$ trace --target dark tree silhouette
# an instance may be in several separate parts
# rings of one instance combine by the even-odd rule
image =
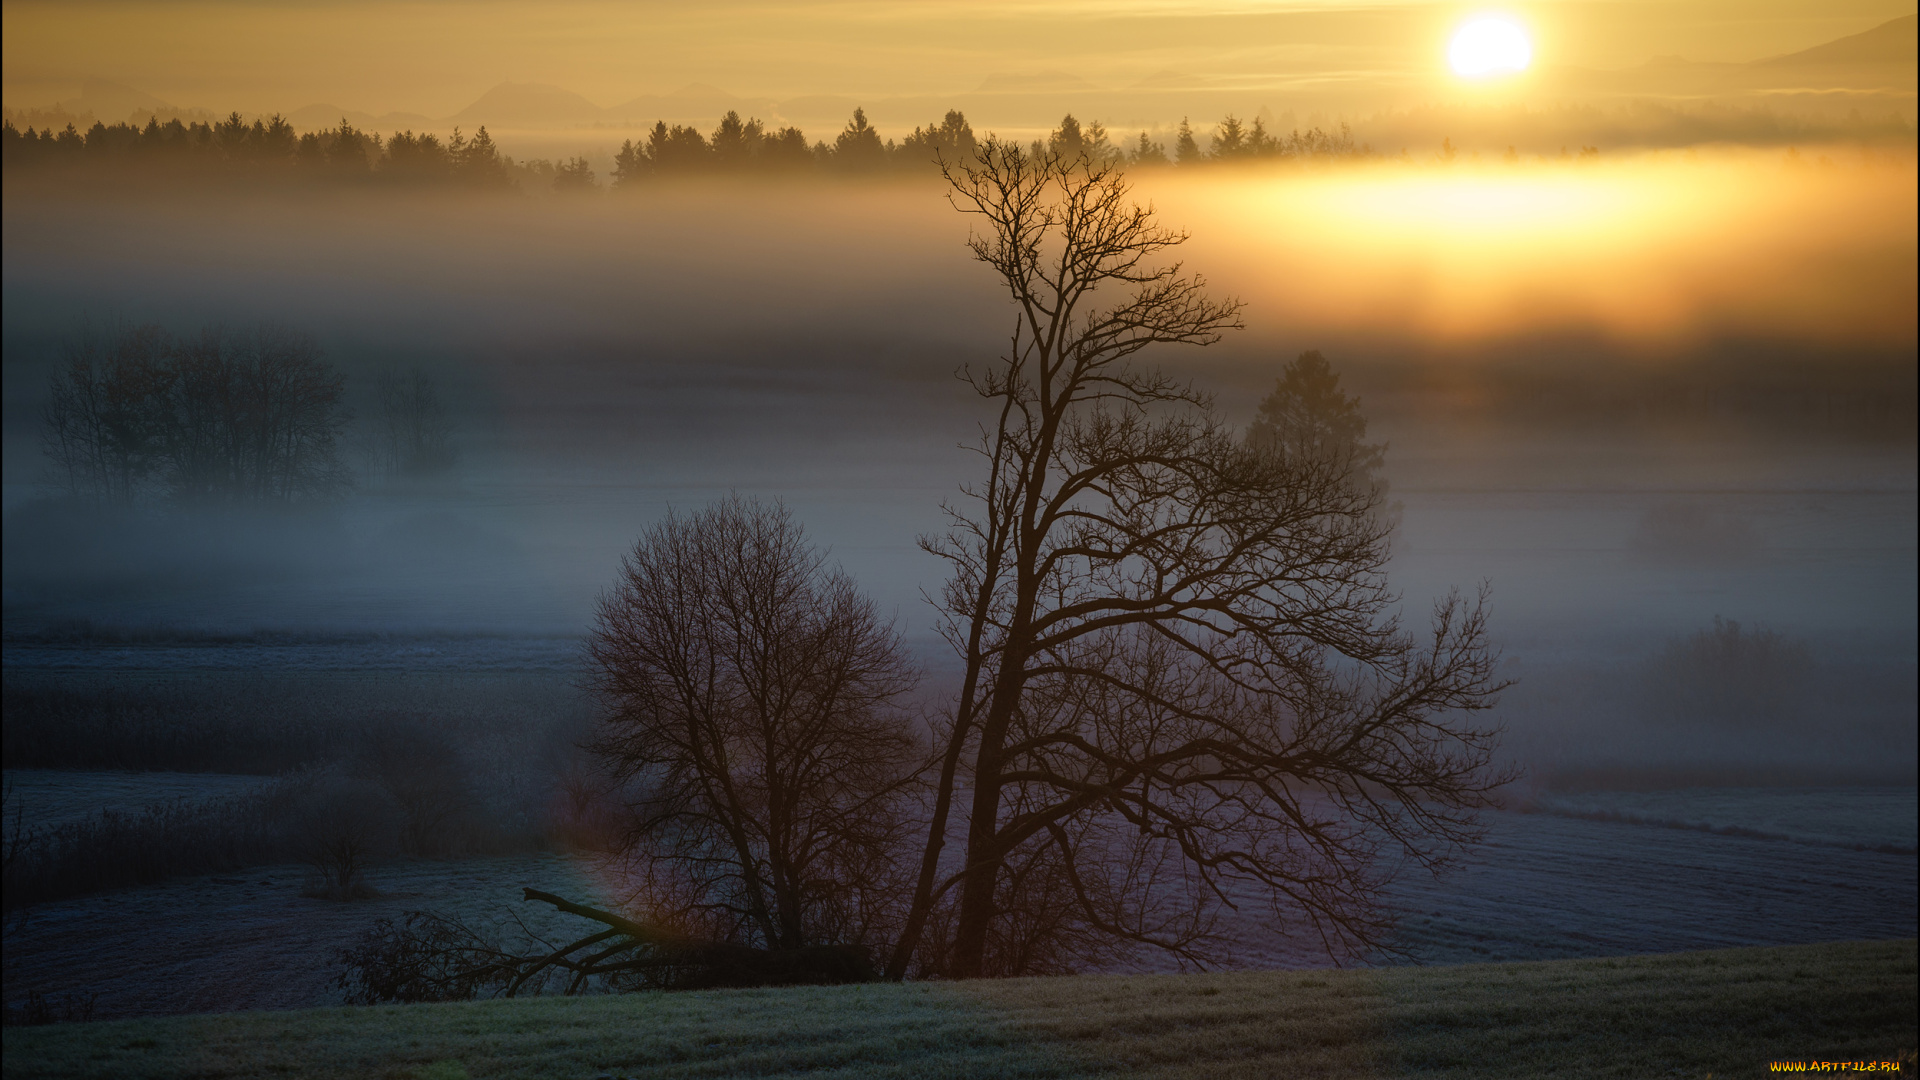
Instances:
[[[1206,159],[1195,138],[1188,120],[1183,118],[1177,132],[1174,156],[1174,162],[1182,166],[1198,164]]]
[[[851,172],[867,172],[879,170],[886,165],[888,148],[882,141],[877,131],[869,123],[862,108],[856,108],[847,126],[836,136],[832,159],[836,167]]]
[[[601,601],[590,649],[609,719],[597,751],[614,772],[643,786],[621,851],[654,920],[696,938],[784,950],[820,945],[878,946],[895,932],[901,895],[892,870],[908,826],[903,798],[920,752],[894,702],[914,681],[896,635],[844,574],[828,569],[785,509],[735,497],[692,515],[671,517],[646,533],[624,560],[617,584]]]
[[[1163,166],[1170,163],[1164,145],[1151,141],[1146,132],[1140,132],[1135,145],[1128,155],[1128,164],[1137,167],[1146,167]]]
[[[301,135],[280,115],[247,121],[236,111],[218,122],[149,119],[145,125],[92,123],[84,133],[68,122],[64,130],[17,128],[11,116],[0,123],[0,158],[8,169],[50,169],[56,178],[83,171],[143,181],[167,174],[204,182],[235,178],[264,183],[445,186],[491,189],[579,189],[578,161],[515,160],[500,153],[483,127],[469,140],[456,129],[444,143],[434,135],[400,131],[385,141],[348,123]],[[825,169],[852,176],[891,171],[924,175],[929,162],[966,160],[978,146],[974,133],[959,110],[895,143],[882,137],[859,108],[832,143],[811,143],[797,127],[770,129],[760,120],[728,112],[709,136],[694,127],[657,122],[641,141],[625,140],[614,158],[613,187],[630,187],[650,177],[795,174]],[[1371,150],[1355,146],[1348,128],[1273,136],[1256,119],[1249,129],[1229,115],[1219,127],[1209,155],[1184,120],[1172,154],[1179,164],[1363,156]],[[1131,151],[1123,154],[1097,120],[1085,125],[1069,114],[1046,138],[1034,142],[1034,153],[1072,158],[1083,152],[1093,163],[1163,164],[1167,151],[1142,134]]]
[[[1238,118],[1229,113],[1216,128],[1209,156],[1215,160],[1228,161],[1253,155],[1254,147],[1250,142],[1248,130]]]
[[[561,192],[588,192],[596,189],[595,178],[588,161],[583,157],[575,156],[560,163],[555,167],[551,184],[553,190]]]
[[[950,512],[950,531],[924,543],[953,567],[940,603],[944,633],[965,665],[959,696],[938,743],[941,757],[913,903],[887,972],[899,978],[915,963],[956,978],[1062,968],[1116,946],[1155,945],[1191,962],[1208,957],[1214,912],[1232,896],[1258,895],[1280,917],[1307,919],[1334,953],[1381,946],[1385,922],[1377,901],[1393,854],[1436,869],[1476,836],[1473,813],[1502,779],[1489,768],[1495,738],[1459,721],[1498,691],[1480,604],[1442,600],[1424,646],[1401,630],[1384,576],[1388,534],[1373,486],[1354,481],[1355,450],[1281,432],[1275,448],[1231,431],[1200,392],[1132,357],[1152,345],[1211,343],[1239,324],[1239,303],[1209,297],[1202,281],[1154,258],[1185,239],[1157,225],[1114,170],[988,141],[972,161],[945,169],[955,205],[981,223],[969,246],[1005,285],[1017,318],[1007,353],[967,379],[997,415],[978,447],[986,474]],[[956,804],[963,859],[942,858]]]
[[[926,129],[917,128],[902,141],[900,152],[906,160],[913,163],[946,161],[955,162],[971,159],[978,146],[976,135],[960,110],[949,110],[939,124],[929,124]]]

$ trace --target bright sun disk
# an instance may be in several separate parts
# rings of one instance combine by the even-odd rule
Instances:
[[[1531,45],[1520,27],[1509,21],[1496,18],[1479,18],[1466,23],[1455,34],[1450,44],[1448,54],[1452,69],[1463,77],[1476,78],[1520,72],[1527,67],[1531,58]]]

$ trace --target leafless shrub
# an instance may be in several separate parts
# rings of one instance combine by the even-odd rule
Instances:
[[[309,777],[291,797],[290,852],[314,873],[302,895],[341,901],[370,898],[379,895],[364,877],[370,861],[396,851],[402,818],[389,792],[375,783],[330,772]]]

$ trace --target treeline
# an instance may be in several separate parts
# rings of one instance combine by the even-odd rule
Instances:
[[[278,178],[504,189],[585,190],[598,185],[587,159],[517,161],[501,153],[484,126],[469,138],[457,129],[448,139],[403,130],[386,139],[342,121],[338,128],[300,134],[280,115],[248,122],[237,112],[220,122],[95,123],[83,133],[70,124],[59,132],[0,124],[0,140],[7,169],[65,164],[104,174],[146,175],[182,171],[250,179]],[[883,137],[858,108],[832,141],[811,141],[794,126],[775,127],[730,111],[709,134],[693,126],[657,122],[642,140],[625,140],[615,158],[612,186],[625,187],[664,177],[723,174],[875,174],[925,171],[936,162],[969,158],[981,141],[958,109],[898,140]],[[1132,141],[1116,142],[1102,124],[1066,116],[1046,138],[1034,140],[1028,150],[1123,167],[1196,166],[1257,160],[1295,160],[1365,156],[1371,149],[1356,145],[1349,128],[1271,134],[1258,118],[1249,124],[1229,115],[1209,133],[1198,133],[1183,119],[1170,148],[1141,131]]]
[[[736,112],[729,112],[709,137],[690,126],[657,123],[642,142],[626,141],[617,156],[613,180],[616,187],[641,182],[653,176],[707,172],[787,172],[815,168],[855,172],[922,169],[940,161],[954,162],[971,159],[980,141],[962,112],[950,109],[939,123],[918,127],[900,141],[882,138],[859,108],[831,145],[821,142],[809,147],[798,127],[770,128],[757,119],[742,120]],[[1082,156],[1093,164],[1138,167],[1217,164],[1258,159],[1277,160],[1363,156],[1371,149],[1356,145],[1346,124],[1333,133],[1316,129],[1274,136],[1258,118],[1249,125],[1230,115],[1217,126],[1204,150],[1190,123],[1183,119],[1171,150],[1142,131],[1128,145],[1117,144],[1098,120],[1084,124],[1069,113],[1044,140],[1034,140],[1027,150],[1036,157],[1051,153],[1069,161]]]
[[[187,171],[259,178],[300,176],[341,180],[380,180],[394,182],[428,182],[482,188],[511,188],[526,167],[501,154],[483,126],[470,139],[457,129],[445,142],[431,134],[396,133],[388,140],[342,121],[338,128],[300,134],[278,114],[248,123],[236,112],[217,123],[148,120],[147,125],[94,123],[84,134],[70,124],[62,131],[17,129],[9,122],[0,125],[0,143],[7,168],[67,164],[133,175]]]
[[[155,500],[187,504],[289,503],[337,497],[353,487],[355,476],[342,457],[350,416],[345,404],[345,380],[308,335],[269,326],[242,333],[209,327],[196,336],[176,338],[158,327],[141,325],[104,337],[89,335],[70,347],[51,379],[42,418],[44,447],[55,483],[72,496],[125,506]],[[370,476],[386,477],[443,470],[454,462],[449,423],[431,381],[422,372],[380,374],[358,442]]]

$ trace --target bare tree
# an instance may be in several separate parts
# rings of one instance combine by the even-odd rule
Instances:
[[[870,945],[893,936],[902,893],[892,871],[908,827],[903,798],[921,753],[895,701],[914,681],[895,634],[843,573],[829,569],[784,508],[734,497],[690,516],[674,515],[645,534],[626,558],[616,587],[602,599],[590,648],[609,721],[596,749],[617,772],[642,790],[622,849],[653,918],[694,937],[781,951],[819,945]]]
[[[1157,225],[1112,166],[988,141],[971,161],[943,166],[956,207],[981,223],[969,247],[1005,284],[1016,315],[1009,350],[992,366],[965,376],[997,414],[978,445],[986,476],[949,510],[950,530],[923,543],[953,568],[939,603],[945,635],[964,662],[964,680],[942,736],[928,835],[909,912],[886,972],[898,979],[913,965],[959,978],[1059,968],[1111,948],[1154,945],[1192,962],[1211,956],[1213,913],[1250,895],[1318,928],[1331,952],[1383,944],[1378,894],[1398,857],[1435,869],[1476,836],[1472,813],[1501,779],[1489,769],[1494,736],[1459,721],[1498,691],[1481,604],[1442,600],[1424,645],[1401,631],[1384,575],[1389,540],[1376,485],[1355,481],[1365,448],[1304,437],[1242,440],[1192,387],[1131,357],[1152,345],[1213,343],[1239,323],[1239,303],[1209,297],[1202,280],[1154,259],[1186,238]],[[956,831],[965,858],[942,858]]]

